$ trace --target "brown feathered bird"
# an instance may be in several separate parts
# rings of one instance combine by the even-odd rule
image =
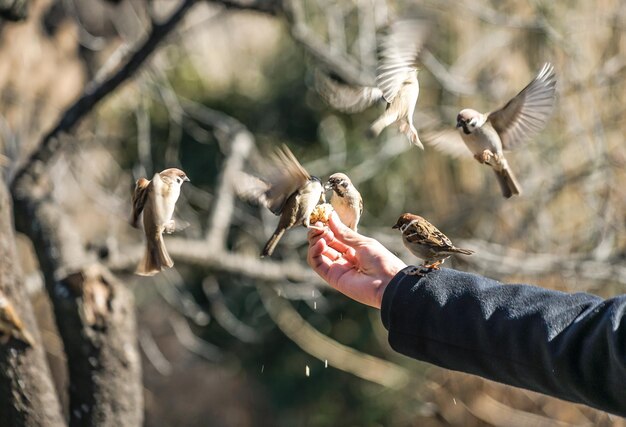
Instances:
[[[438,269],[443,262],[452,255],[457,254],[470,255],[474,253],[471,250],[458,248],[453,245],[449,238],[423,217],[409,213],[404,213],[399,218],[397,222],[392,228],[401,230],[403,243],[412,254],[423,260],[423,266],[432,269]]]
[[[504,156],[503,150],[510,150],[530,140],[544,128],[552,112],[556,96],[556,75],[552,64],[546,63],[535,78],[521,91],[500,109],[484,114],[472,109],[463,109],[458,113],[456,126],[460,132],[444,132],[437,135],[427,136],[425,140],[439,149],[454,156],[473,155],[476,160],[491,167],[494,171],[504,197],[508,198],[521,193],[521,187]]]
[[[288,148],[284,146],[275,153],[275,169],[268,182],[269,186],[264,195],[268,208],[276,215],[280,215],[279,221],[275,231],[264,247],[261,256],[271,256],[275,248],[285,231],[299,224],[310,228],[309,219],[311,214],[316,205],[323,199],[323,188],[320,179],[309,174],[300,164]]]
[[[324,200],[323,187],[319,178],[310,175],[301,165],[287,146],[283,145],[275,150],[268,165],[268,170],[263,178],[254,177],[244,173],[239,176],[235,183],[235,189],[242,198],[265,206],[274,214],[280,216],[278,224],[274,232],[265,245],[261,253],[261,257],[271,256],[280,240],[286,231],[297,225],[314,228],[310,223],[310,216],[317,204]]]
[[[146,239],[146,248],[143,257],[136,270],[137,275],[151,276],[165,269],[173,267],[173,262],[167,251],[162,236],[164,232],[172,233],[175,229],[175,223],[172,218],[175,206],[180,194],[180,188],[183,183],[190,180],[182,170],[175,168],[170,168],[156,174],[151,181],[141,177],[137,182],[133,195],[132,204],[131,225],[138,227],[139,217],[143,212],[143,222]]]
[[[335,173],[329,177],[324,189],[333,191],[330,200],[331,205],[338,215],[342,223],[356,232],[363,210],[363,202],[360,193],[352,183],[348,176],[342,173]]]
[[[424,149],[413,123],[413,117],[419,93],[419,84],[418,79],[419,63],[418,58],[430,26],[425,21],[415,20],[405,20],[393,23],[384,31],[379,40],[378,47],[379,54],[375,85],[360,87],[343,84],[320,72],[316,73],[316,88],[324,100],[334,108],[344,112],[351,113],[362,111],[380,100],[386,101],[386,108],[382,115],[370,126],[370,135],[377,136],[388,126],[398,122],[400,131],[406,135],[411,143]]]

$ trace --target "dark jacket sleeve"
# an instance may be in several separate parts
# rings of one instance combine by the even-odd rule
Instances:
[[[507,384],[525,388],[626,416],[626,296],[605,299],[585,293],[569,294],[521,284],[505,285],[478,275],[446,269],[430,272],[423,278],[405,275],[406,268],[390,282],[384,293],[381,310],[382,320],[389,333],[389,342],[393,349],[405,355],[446,368],[473,374]]]

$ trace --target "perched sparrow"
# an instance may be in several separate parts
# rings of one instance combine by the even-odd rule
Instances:
[[[0,292],[0,344],[7,344],[11,337],[12,337],[21,341],[30,346],[34,346],[34,340],[32,336],[24,327],[22,322],[15,311],[13,306],[2,292]]]
[[[536,77],[520,92],[500,109],[484,114],[472,109],[464,109],[459,112],[456,126],[460,132],[445,132],[432,138],[427,136],[426,140],[437,148],[454,156],[473,155],[476,160],[490,166],[495,172],[504,197],[508,198],[515,194],[521,194],[521,188],[504,157],[503,150],[510,150],[532,138],[543,129],[554,107],[556,87],[556,76],[552,64],[546,63]],[[458,138],[459,133],[464,145]]]
[[[438,269],[440,264],[453,254],[471,255],[474,251],[455,247],[447,236],[446,236],[424,218],[410,213],[404,213],[399,218],[397,222],[392,228],[399,229],[402,233],[403,243],[412,254],[424,261],[423,266],[429,269]]]
[[[382,99],[387,102],[386,111],[370,126],[370,132],[374,137],[379,135],[387,126],[397,122],[402,133],[406,134],[412,144],[423,147],[413,123],[413,116],[419,93],[418,72],[418,57],[428,30],[428,26],[425,22],[413,20],[395,22],[380,39],[378,48],[379,53],[375,87],[356,87],[342,84],[319,72],[316,76],[316,85],[319,93],[330,105],[339,110],[350,113],[361,111]]]
[[[141,178],[137,181],[132,200],[132,210],[131,225],[137,228],[139,217],[143,211],[144,232],[146,236],[146,249],[142,260],[135,271],[139,275],[150,276],[173,266],[173,262],[168,253],[164,244],[162,236],[163,232],[172,233],[175,229],[175,223],[172,218],[175,206],[179,196],[182,183],[190,180],[182,170],[175,168],[170,168],[154,175],[151,181]]]
[[[257,178],[245,173],[240,173],[234,183],[236,193],[244,199],[264,206],[280,218],[276,229],[262,250],[261,257],[272,255],[277,244],[287,230],[300,224],[308,228],[317,228],[310,225],[310,217],[317,204],[325,201],[322,184],[319,178],[310,175],[301,165],[287,146],[283,145],[275,150],[263,178]]]
[[[357,231],[357,227],[363,210],[363,204],[361,196],[359,192],[351,182],[347,175],[340,173],[336,173],[331,175],[325,186],[325,190],[333,190],[330,202],[333,208],[337,213],[341,221],[352,230]]]

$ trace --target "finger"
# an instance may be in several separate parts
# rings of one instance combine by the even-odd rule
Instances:
[[[340,253],[344,257],[354,263],[356,263],[355,254],[355,249],[336,239],[334,233],[329,232],[325,234],[324,239],[329,247]]]
[[[309,230],[307,236],[309,241],[313,240],[316,237],[320,237],[325,233],[329,230],[328,229],[321,227],[319,228],[309,228]],[[313,225],[317,226],[322,224],[321,222],[317,222]]]
[[[325,242],[321,239],[314,244],[309,247],[307,258],[307,262],[312,269],[321,277],[328,282],[327,278],[332,262],[326,257],[323,254],[325,246]]]
[[[346,245],[352,247],[358,244],[365,242],[368,238],[354,231],[342,223],[337,214],[333,211],[330,217],[329,222],[329,226],[336,239],[340,241]]]

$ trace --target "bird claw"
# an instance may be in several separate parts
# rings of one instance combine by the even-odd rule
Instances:
[[[164,231],[168,234],[172,234],[176,229],[176,227],[175,220],[170,220],[164,227]]]
[[[496,156],[489,150],[484,150],[483,152],[479,154],[475,154],[474,157],[476,160],[482,164],[489,163],[492,158],[496,158]]]

